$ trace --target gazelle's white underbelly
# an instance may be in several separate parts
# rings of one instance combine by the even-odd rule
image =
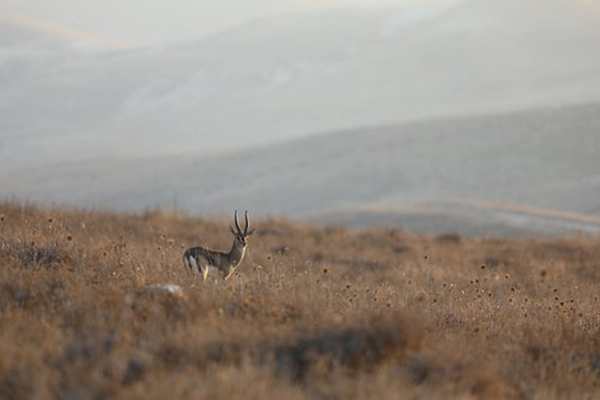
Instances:
[[[208,265],[204,267],[208,269],[208,275],[213,275],[217,274],[219,270],[215,267],[210,265]]]

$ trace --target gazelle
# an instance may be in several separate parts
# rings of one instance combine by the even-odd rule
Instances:
[[[254,233],[254,229],[249,231],[248,211],[244,213],[245,221],[245,226],[243,230],[240,227],[237,216],[237,209],[234,215],[235,230],[231,225],[230,229],[234,236],[232,247],[228,253],[223,253],[214,251],[200,247],[193,247],[185,251],[183,258],[185,266],[191,270],[194,274],[202,274],[204,282],[206,281],[209,271],[217,271],[227,280],[241,263],[245,254],[247,243],[246,238]]]

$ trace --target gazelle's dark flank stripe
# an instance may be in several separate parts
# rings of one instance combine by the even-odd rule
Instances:
[[[235,270],[241,263],[244,257],[247,244],[246,238],[252,234],[254,230],[249,230],[249,226],[248,211],[245,212],[245,226],[243,230],[240,227],[237,216],[237,211],[235,211],[234,218],[235,230],[231,225],[230,228],[234,236],[232,247],[228,253],[217,252],[201,247],[194,247],[186,250],[183,257],[184,265],[188,268],[195,274],[203,276],[203,280],[206,281],[208,274],[211,270],[215,270],[227,279],[232,275]]]

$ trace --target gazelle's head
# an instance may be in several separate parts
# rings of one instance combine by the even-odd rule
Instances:
[[[245,216],[245,225],[243,231],[240,227],[238,220],[237,213],[236,209],[234,216],[235,229],[231,225],[230,228],[235,238],[236,243],[240,246],[246,248],[247,244],[246,238],[254,233],[254,229],[249,230],[249,226],[248,211],[245,211],[244,218]]]

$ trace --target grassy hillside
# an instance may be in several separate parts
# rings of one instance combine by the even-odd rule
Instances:
[[[200,244],[223,250],[231,243],[226,221],[191,219],[181,215],[153,212],[138,216],[64,210],[44,210],[3,203],[0,212],[0,398],[338,398],[447,398],[452,395],[476,398],[512,397],[533,398],[591,397],[600,395],[600,319],[597,314],[600,248],[598,239],[533,240],[465,239],[455,235],[431,237],[417,236],[398,230],[350,231],[335,227],[309,227],[282,221],[254,221],[258,232],[251,239],[249,256],[231,280],[201,284],[185,274],[181,260],[184,247]],[[178,284],[182,288],[169,294],[157,284]]]
[[[204,155],[214,151],[300,137],[306,134],[413,121],[426,121],[441,117],[499,113],[558,105],[568,105],[600,101],[600,59],[597,55],[600,35],[600,15],[588,11],[571,0],[466,0],[415,2],[412,7],[391,5],[383,10],[373,4],[357,9],[350,7],[287,14],[254,20],[201,40],[129,51],[62,54],[56,61],[12,55],[26,44],[0,47],[0,60],[7,59],[0,70],[0,142],[0,169],[11,170],[115,156],[125,160],[150,154],[177,154],[191,150]],[[20,36],[9,26],[0,30],[15,43]]]
[[[253,210],[254,215],[282,215],[312,220],[364,226],[380,225],[385,220],[420,231],[439,233],[453,230],[465,235],[536,233],[559,233],[578,231],[580,227],[560,221],[557,226],[542,219],[532,224],[532,216],[516,216],[512,210],[482,210],[472,204],[480,200],[596,215],[600,214],[600,141],[597,133],[600,129],[600,105],[596,103],[572,107],[560,107],[500,115],[452,119],[351,130],[224,154],[201,156],[196,151],[186,156],[86,162],[12,172],[0,173],[0,195],[39,202],[137,212],[145,207],[166,207],[179,208],[198,215],[226,215],[233,209],[245,207]],[[364,212],[368,208],[379,213]]]

